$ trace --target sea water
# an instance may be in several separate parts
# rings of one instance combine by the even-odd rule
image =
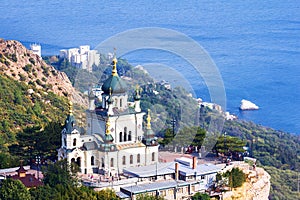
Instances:
[[[164,1],[85,1],[75,0],[65,1],[53,0],[49,1],[17,0],[0,2],[0,38],[19,40],[27,46],[32,43],[38,43],[42,45],[42,55],[49,55],[58,54],[60,49],[75,47],[88,44],[94,47],[102,41],[116,34],[133,28],[150,27],[158,27],[172,29],[185,34],[199,43],[210,55],[216,64],[222,76],[224,82],[226,93],[227,110],[237,115],[240,119],[251,120],[259,124],[294,133],[300,133],[300,82],[300,5],[298,0],[250,0],[238,0],[234,1],[220,0],[211,1],[207,0]],[[181,58],[162,51],[145,50],[131,53],[125,56],[132,64],[152,65],[148,63],[158,63],[162,66],[170,66],[180,72],[189,83],[196,96],[200,97],[206,101],[210,101],[209,93],[203,80],[197,76],[193,76],[193,70],[185,70],[189,64]],[[259,106],[261,110],[243,112],[239,111],[238,107],[242,99],[250,100]],[[170,77],[170,82],[177,82]]]

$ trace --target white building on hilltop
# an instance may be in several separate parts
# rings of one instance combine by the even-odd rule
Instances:
[[[78,48],[76,48],[64,49],[60,50],[60,58],[66,58],[72,65],[72,66],[87,70],[91,72],[92,70],[93,65],[99,65],[100,63],[100,54],[96,51],[98,50],[90,50],[90,46],[88,45],[83,45]]]
[[[62,145],[58,152],[58,159],[62,159],[66,158],[69,163],[77,163],[82,173],[94,173],[92,172],[104,173],[113,175],[122,173],[124,168],[152,165],[158,163],[158,144],[156,140],[155,135],[151,128],[150,119],[151,121],[150,112],[148,112],[146,128],[143,128],[143,117],[145,113],[141,112],[140,103],[140,93],[138,89],[135,91],[134,102],[128,102],[128,97],[126,89],[126,85],[118,75],[116,67],[117,59],[114,57],[112,75],[102,84],[102,99],[101,106],[95,107],[95,95],[91,92],[89,96],[89,108],[86,113],[87,119],[87,134],[83,135],[78,131],[72,111],[71,103],[70,106],[70,112],[66,120],[65,126],[62,132]]]
[[[33,53],[39,56],[40,58],[41,56],[41,45],[37,44],[31,44],[30,46],[30,50],[34,52]]]

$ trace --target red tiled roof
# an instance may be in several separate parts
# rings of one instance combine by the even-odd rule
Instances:
[[[26,171],[22,165],[21,165],[19,169],[15,171],[19,173],[23,173],[27,172],[27,169]]]
[[[26,174],[26,176],[24,177],[19,177],[18,175],[10,176],[10,178],[17,180],[19,180],[28,188],[41,186],[44,184],[41,181],[36,178],[35,177],[34,175],[30,174]]]

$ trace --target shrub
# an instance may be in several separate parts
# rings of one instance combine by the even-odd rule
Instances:
[[[15,62],[17,62],[17,58],[16,54],[12,54],[11,59]]]
[[[29,58],[29,62],[33,64],[34,66],[35,64],[35,60],[33,58]]]
[[[42,85],[42,83],[40,79],[37,79],[36,82],[38,85]]]
[[[51,72],[55,77],[57,74],[55,70],[51,70]]]
[[[20,80],[21,81],[26,81],[26,76],[22,74],[19,74]]]
[[[227,171],[224,175],[225,178],[226,176],[229,180],[229,185],[234,188],[242,186],[242,185],[246,180],[246,176],[243,172],[243,171],[238,168],[234,168],[230,171]]]
[[[8,66],[11,64],[6,60],[5,59],[4,63],[7,67]]]
[[[31,72],[32,70],[32,65],[30,64],[26,64],[23,68],[23,70],[27,72]]]
[[[43,73],[45,76],[49,76],[49,72],[48,69],[47,69],[43,71]]]
[[[192,200],[210,200],[210,196],[209,195],[205,193],[200,193],[199,192],[195,193],[192,197]]]
[[[43,65],[40,67],[44,70],[48,69],[47,68],[47,67]]]
[[[35,83],[34,82],[30,80],[28,83],[30,85],[36,86],[35,85]]]
[[[50,91],[53,87],[52,84],[46,84],[45,87],[45,89],[49,90],[50,88]]]

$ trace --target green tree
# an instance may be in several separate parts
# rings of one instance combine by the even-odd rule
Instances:
[[[5,168],[12,166],[17,166],[19,164],[19,160],[16,156],[12,156],[8,153],[0,152],[0,169]]]
[[[14,102],[16,104],[22,104],[22,95],[21,91],[16,91],[14,95],[15,95]]]
[[[196,146],[199,148],[202,146],[204,139],[206,135],[206,131],[200,127],[195,126],[187,127],[188,126],[184,127],[177,133],[175,138],[174,139],[174,143],[181,146],[190,146],[188,145]]]
[[[3,181],[0,188],[0,200],[31,200],[31,196],[29,192],[22,182],[18,180],[14,180],[9,178]]]
[[[216,149],[217,153],[222,153],[226,155],[231,155],[235,153],[244,152],[244,150],[243,148],[246,144],[246,142],[236,137],[228,136],[222,136],[220,137],[219,137],[215,146],[215,151]]]
[[[196,131],[196,133],[192,143],[193,146],[197,146],[198,148],[199,149],[200,149],[202,145],[206,135],[206,133],[205,129],[203,129],[200,127],[193,127],[194,131]]]
[[[14,144],[9,147],[10,151],[11,154],[19,156],[19,157],[24,159],[25,158],[28,160],[32,159],[34,156],[38,154],[38,152],[36,148],[37,135],[38,135],[41,129],[41,126],[34,126],[32,127],[28,127],[26,128],[22,131],[17,134],[17,138],[18,144]]]
[[[115,200],[119,200],[119,199],[114,191],[110,189],[105,189],[100,191],[98,191],[96,197],[97,195],[97,199],[104,199]]]
[[[57,161],[56,163],[50,164],[45,168],[42,169],[44,175],[44,179],[43,180],[44,184],[48,184],[50,187],[54,187],[57,185],[68,186],[68,185],[72,186],[77,185],[77,181],[75,178],[74,174],[70,171],[70,167],[65,159],[63,160]]]
[[[182,146],[187,146],[191,145],[193,141],[196,134],[196,129],[191,127],[183,127],[176,135],[174,139],[174,143],[177,145]]]
[[[210,196],[209,195],[205,193],[200,193],[199,192],[195,193],[192,197],[192,200],[210,200]]]
[[[49,185],[44,185],[46,186],[41,186],[36,188],[32,188],[31,187],[30,192],[32,199],[37,200],[45,200],[54,199],[56,193],[55,189],[50,187]]]
[[[46,127],[35,135],[36,139],[36,143],[35,148],[39,153],[41,155],[48,158],[55,159],[57,156],[57,150],[61,145],[61,133],[62,127],[59,122],[52,121],[47,124]]]
[[[174,137],[173,136],[172,130],[169,128],[167,128],[164,133],[164,137],[162,141],[161,142],[162,145],[164,146],[170,144]]]
[[[243,185],[242,184],[246,181],[246,176],[243,172],[243,171],[238,168],[234,168],[230,171],[227,171],[223,176],[228,178],[229,182],[229,186],[233,188],[239,187]]]
[[[136,200],[164,200],[164,198],[160,196],[154,196],[147,194],[140,194],[139,196],[138,194]]]

